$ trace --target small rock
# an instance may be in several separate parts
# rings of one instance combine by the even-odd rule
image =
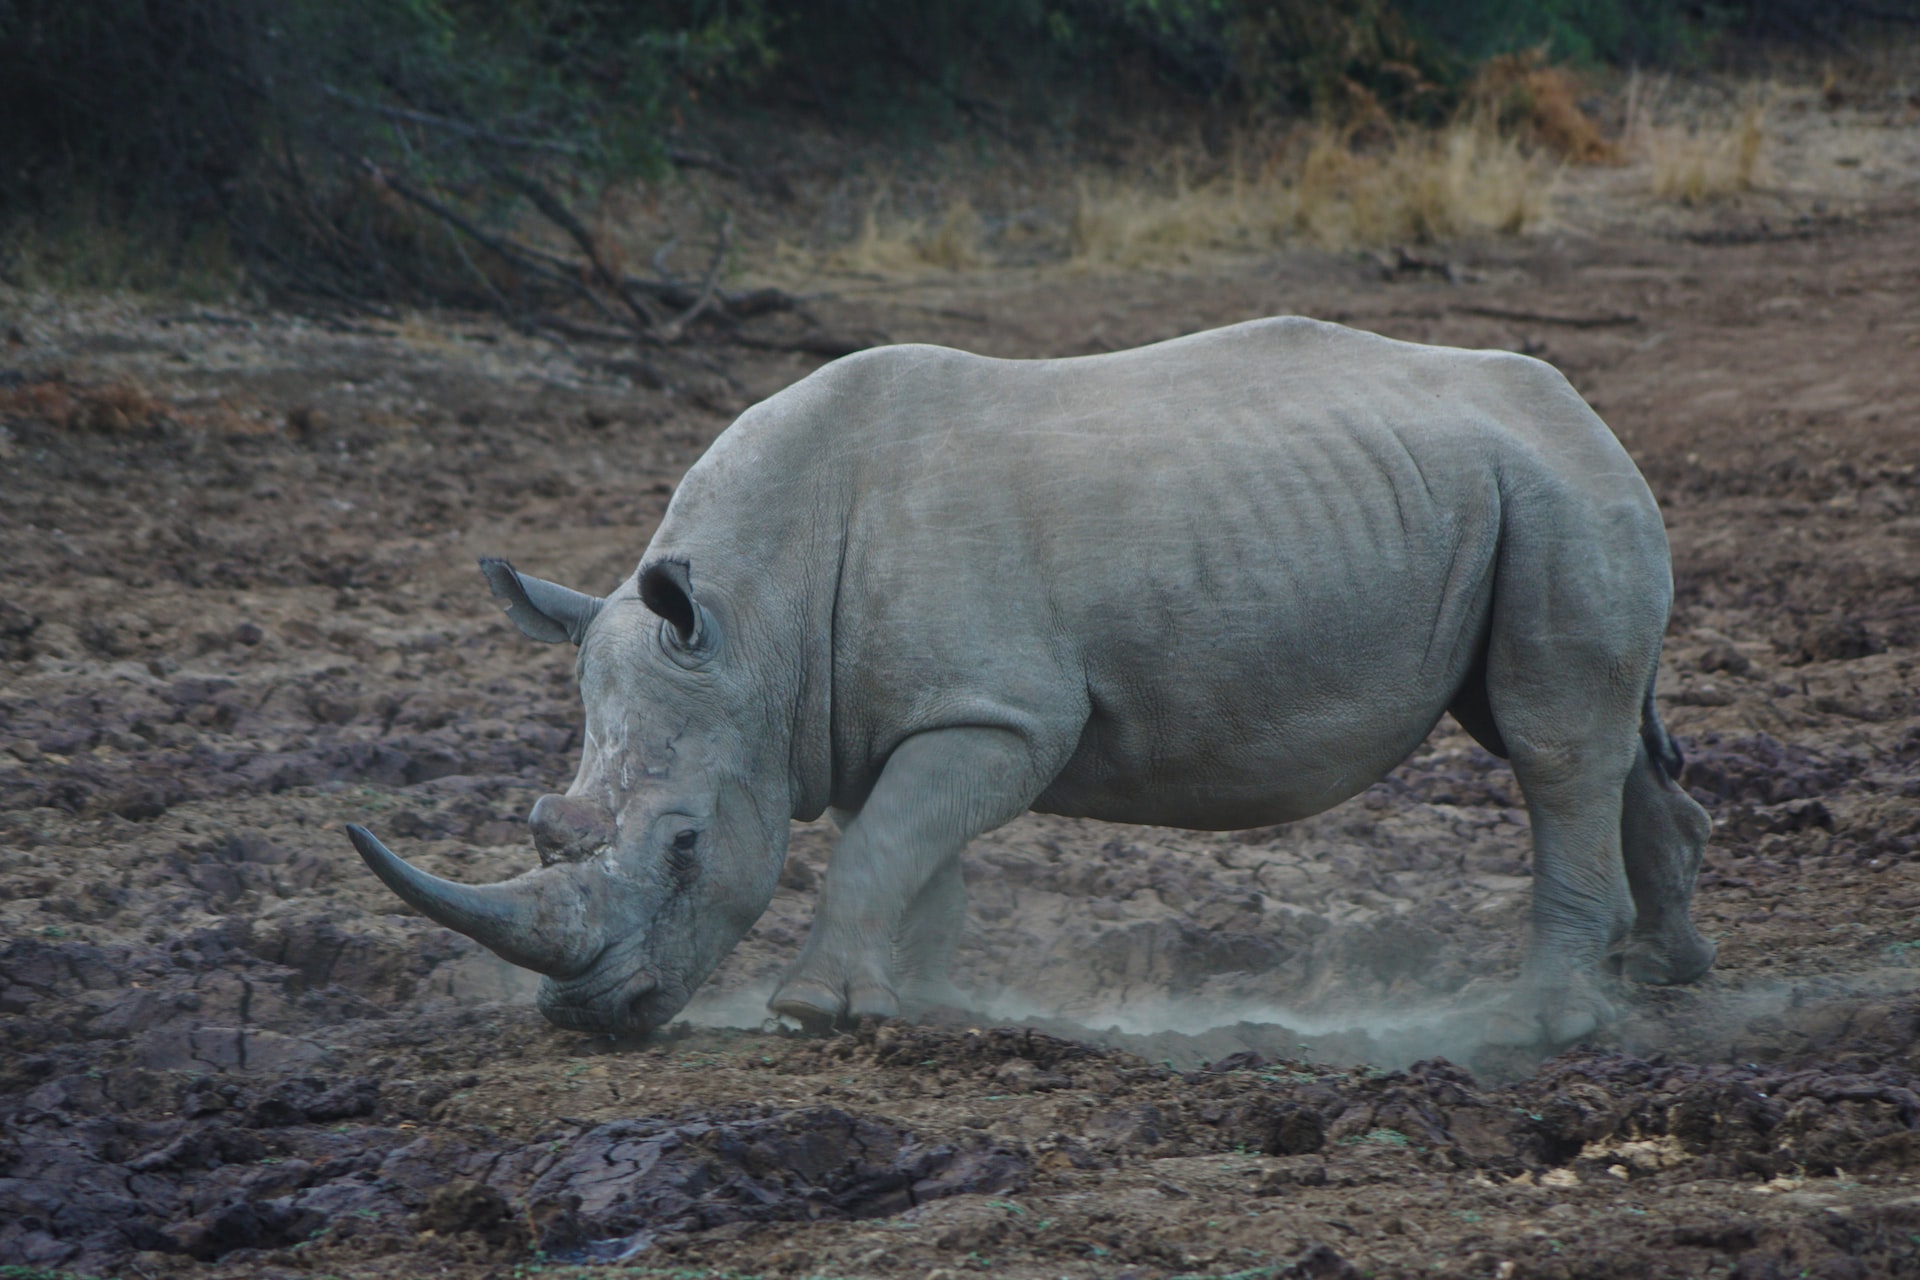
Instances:
[[[496,1187],[462,1179],[437,1188],[416,1217],[416,1226],[423,1231],[432,1231],[439,1235],[474,1234],[499,1242],[512,1233],[515,1226],[507,1199]]]
[[[1752,668],[1752,661],[1731,643],[1721,642],[1710,645],[1697,661],[1698,669],[1704,673],[1724,672],[1736,676],[1746,675]]]
[[[1793,657],[1796,663],[1855,660],[1883,650],[1885,646],[1871,636],[1862,622],[1855,618],[1838,617],[1809,626],[1800,636]]]
[[[13,661],[25,661],[33,656],[32,635],[39,627],[42,620],[11,601],[0,600],[0,660]]]

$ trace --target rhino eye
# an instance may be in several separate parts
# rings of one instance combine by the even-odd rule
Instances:
[[[678,833],[671,843],[666,858],[668,870],[676,886],[681,889],[689,888],[698,875],[699,871],[698,859],[695,853],[698,836],[697,830],[687,829]]]

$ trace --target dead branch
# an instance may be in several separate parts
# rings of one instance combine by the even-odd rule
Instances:
[[[670,146],[664,152],[670,162],[679,167],[704,169],[734,180],[746,180],[750,177],[747,172],[736,165],[708,153]]]
[[[678,341],[686,326],[693,320],[714,300],[716,283],[731,243],[734,220],[730,211],[725,216],[717,232],[715,246],[701,287],[693,302],[683,311],[658,330],[661,340],[668,342]]]
[[[635,336],[629,326],[611,327],[595,325],[552,313],[539,313],[529,316],[529,322],[539,329],[552,332],[574,340],[600,342],[624,345],[631,344]]]
[[[729,212],[720,223],[705,273],[697,285],[674,278],[648,279],[614,271],[592,233],[553,191],[529,173],[496,163],[490,167],[493,181],[521,196],[575,244],[584,262],[491,230],[436,191],[424,189],[366,155],[322,134],[318,140],[382,189],[432,216],[452,233],[455,256],[503,318],[514,327],[606,340],[662,346],[683,341],[694,322],[707,315],[729,326],[747,317],[781,311],[805,312],[795,297],[772,287],[734,292],[719,289],[719,277],[732,246],[733,218]],[[469,240],[527,275],[561,288],[593,309],[608,328],[562,327],[553,316],[533,316],[507,299],[462,247]],[[346,238],[336,220],[317,209],[294,156],[287,155],[296,213],[341,264],[379,271],[378,247]],[[268,252],[291,278],[310,291],[352,304],[344,291],[322,281],[275,250]],[[671,244],[654,257],[659,269]]]
[[[500,167],[494,171],[496,178],[523,195],[550,221],[567,233],[583,253],[597,278],[632,310],[641,329],[658,338],[662,329],[662,318],[643,297],[623,287],[622,279],[607,266],[593,237],[559,198],[529,175]]]
[[[382,169],[371,160],[363,157],[360,162],[372,178],[401,197],[433,214],[478,243],[520,268],[564,286],[587,301],[611,323],[621,324],[619,317],[596,293],[574,274],[539,261],[551,256],[487,232],[457,212]],[[560,259],[564,266],[573,266]]]

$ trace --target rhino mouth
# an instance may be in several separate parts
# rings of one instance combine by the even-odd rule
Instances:
[[[668,1023],[686,1003],[687,996],[668,987],[652,972],[625,967],[611,971],[599,967],[577,978],[562,980],[550,978],[543,981],[536,999],[540,1012],[554,1025],[573,1031],[618,1034],[646,1033]]]

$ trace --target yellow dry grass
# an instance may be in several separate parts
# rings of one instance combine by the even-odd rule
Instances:
[[[1698,206],[1754,189],[1761,175],[1767,138],[1768,99],[1760,91],[1750,91],[1738,108],[1690,112],[1692,119],[1658,119],[1663,84],[1646,90],[1637,82],[1628,89],[1629,145],[1647,161],[1651,194],[1658,200]]]
[[[894,274],[936,268],[953,272],[982,264],[983,222],[965,196],[953,199],[936,218],[896,215],[889,212],[885,190],[868,204],[858,235],[837,257],[840,268],[867,274]]]
[[[1154,267],[1298,244],[1340,249],[1435,241],[1477,232],[1519,233],[1544,219],[1558,164],[1542,151],[1500,130],[1484,116],[1438,130],[1405,129],[1357,146],[1348,131],[1327,127],[1299,128],[1284,137],[1244,139],[1228,161],[1175,161],[1157,173],[1069,170],[1032,195],[1051,212],[1052,231],[1025,234],[1025,248],[1050,241],[1043,255],[1077,269]],[[992,266],[1009,241],[990,241],[985,221],[958,187],[943,200],[921,191],[919,213],[903,212],[886,185],[867,200],[856,234],[826,255],[827,270],[895,278]]]
[[[1186,261],[1200,254],[1267,249],[1295,241],[1342,248],[1437,240],[1478,231],[1520,232],[1539,221],[1546,212],[1553,167],[1482,123],[1464,122],[1438,132],[1408,131],[1371,150],[1355,149],[1335,130],[1316,130],[1254,165],[1239,161],[1208,181],[1192,182],[1179,172],[1161,185],[1084,177],[1079,181],[1070,226],[1070,260],[1079,265],[1145,266]]]
[[[1763,109],[1757,105],[1749,107],[1736,121],[1706,125],[1654,127],[1648,130],[1645,145],[1652,172],[1652,191],[1656,198],[1695,206],[1754,188],[1765,137]]]

